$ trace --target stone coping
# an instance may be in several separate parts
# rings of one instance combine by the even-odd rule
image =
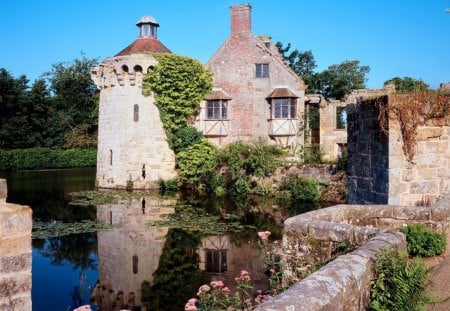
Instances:
[[[394,247],[398,250],[406,250],[406,237],[397,230],[405,225],[413,223],[422,223],[431,228],[441,232],[446,232],[449,223],[450,203],[450,195],[445,195],[434,205],[427,207],[420,207],[380,205],[338,205],[310,212],[286,219],[283,246],[286,247],[289,243],[300,244],[311,239],[323,241],[338,242],[348,241],[360,247],[353,251],[337,258],[310,275],[281,294],[258,306],[255,310],[260,311],[273,311],[277,310],[295,311],[306,310],[310,311],[327,310],[365,310],[370,302],[370,282],[373,277],[373,263],[378,253],[387,248]]]

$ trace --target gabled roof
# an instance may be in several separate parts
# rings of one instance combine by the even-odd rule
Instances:
[[[154,38],[142,37],[144,38],[139,38],[127,47],[114,56],[122,56],[134,54],[155,53],[171,53],[171,51],[161,43],[161,42]]]
[[[215,89],[217,90],[213,90],[205,99],[206,100],[231,100],[231,97],[224,92],[224,91],[220,89]]]

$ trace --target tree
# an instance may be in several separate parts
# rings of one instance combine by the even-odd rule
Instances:
[[[98,95],[98,91],[90,76],[91,68],[98,64],[98,59],[88,59],[83,53],[81,58],[77,58],[69,63],[60,62],[52,65],[52,70],[44,74],[50,84],[50,90],[53,95],[53,105],[55,110],[52,116],[49,127],[52,132],[52,136],[55,137],[54,143],[61,147],[65,144],[68,145],[73,145],[73,136],[82,133],[87,135],[85,141],[81,136],[75,144],[79,147],[87,147],[92,145],[92,141],[95,140],[97,128]],[[69,140],[65,141],[64,137]]]
[[[284,61],[298,76],[302,78],[307,85],[310,85],[313,81],[315,74],[314,70],[317,66],[313,55],[310,50],[300,52],[297,48],[288,54],[287,54],[292,46],[289,42],[285,48],[281,42],[277,42],[275,45],[282,56]]]
[[[399,77],[395,77],[391,79],[384,82],[384,86],[388,86],[386,85],[393,83],[395,87],[396,92],[403,93],[421,92],[425,91],[430,87],[426,83],[419,79],[415,79],[410,77],[405,77],[401,78]]]
[[[325,70],[316,76],[314,88],[316,92],[321,94],[330,99],[342,99],[353,90],[365,88],[366,75],[368,74],[370,70],[369,66],[360,65],[360,61],[355,60],[351,61],[345,61],[339,64],[335,64],[330,66]]]

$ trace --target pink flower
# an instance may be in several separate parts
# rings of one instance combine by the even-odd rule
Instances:
[[[304,257],[305,255],[305,253],[303,252],[298,252],[296,253],[297,257]]]
[[[306,271],[309,269],[307,268],[309,267],[306,266],[298,268],[298,271],[302,271],[300,272]]]
[[[258,232],[258,234],[259,238],[263,241],[267,241],[269,236],[271,235],[271,232],[269,231],[266,231],[262,232]]]
[[[224,287],[223,289],[222,287],[222,291],[228,293],[230,292],[230,289],[228,287]]]
[[[198,310],[196,306],[194,305],[190,305],[186,304],[184,310],[187,311],[196,311]]]
[[[197,296],[201,296],[200,295],[209,291],[210,291],[210,287],[209,286],[205,284],[206,285],[202,285],[199,289],[198,294],[197,292]]]
[[[81,306],[73,310],[74,311],[91,311],[91,306],[89,305],[84,305],[82,306]]]
[[[212,288],[219,288],[224,286],[224,285],[222,281],[212,281],[210,284]]]
[[[196,311],[197,309],[196,305],[197,299],[193,298],[192,298],[190,299],[189,299],[185,306],[185,311]]]
[[[250,277],[249,273],[245,270],[242,270],[240,276],[235,278],[236,283],[237,282],[244,281],[250,281]]]

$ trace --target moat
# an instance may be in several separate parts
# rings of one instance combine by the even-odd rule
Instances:
[[[268,222],[265,215],[248,215],[232,226],[246,230],[237,230],[233,233],[226,233],[227,229],[216,228],[218,232],[198,232],[164,226],[150,226],[152,222],[164,219],[163,215],[173,213],[175,205],[180,203],[177,199],[145,194],[114,204],[105,204],[98,207],[73,205],[70,193],[93,190],[95,186],[95,168],[31,171],[6,173],[2,172],[0,176],[8,181],[8,202],[29,205],[33,210],[33,221],[75,223],[98,220],[116,227],[112,230],[100,230],[96,232],[73,234],[32,240],[32,296],[33,310],[70,310],[81,305],[91,303],[95,310],[112,310],[116,307],[140,310],[141,298],[147,302],[150,310],[182,309],[187,298],[194,297],[199,286],[219,279],[229,286],[233,286],[234,279],[243,268],[251,274],[255,291],[267,288],[267,279],[264,274],[256,234],[259,229],[277,231],[275,222]],[[141,293],[141,285],[146,280],[146,291]]]

